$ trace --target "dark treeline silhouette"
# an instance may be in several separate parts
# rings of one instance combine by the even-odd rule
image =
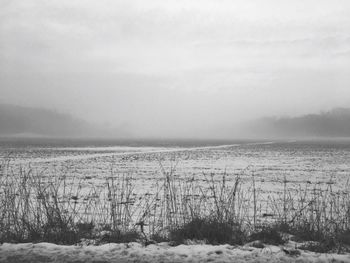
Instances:
[[[248,127],[254,134],[267,137],[320,137],[350,137],[350,108],[336,108],[327,112],[323,112],[319,114],[310,114],[297,117],[285,117],[279,118],[273,117],[263,118],[257,121],[250,123]]]
[[[73,136],[88,135],[94,132],[94,130],[90,124],[80,119],[75,118],[68,114],[64,114],[49,110],[40,108],[34,108],[2,104],[0,107],[0,135],[9,135],[28,134],[33,135],[56,136]]]
[[[4,104],[0,104],[0,136],[36,136],[59,137],[89,137],[128,138],[132,134],[130,130],[122,126],[117,128],[105,127],[98,125],[93,125],[88,122],[70,115],[42,108],[34,108]],[[330,111],[317,114],[310,114],[297,117],[267,117],[244,124],[236,126],[236,135],[232,134],[228,136],[238,138],[244,137],[247,138],[284,138],[307,137],[350,137],[350,108],[337,108]]]

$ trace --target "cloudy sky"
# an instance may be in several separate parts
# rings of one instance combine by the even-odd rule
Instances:
[[[215,127],[228,127],[234,122],[265,116],[291,116],[350,106],[350,1],[344,0],[151,0],[0,0],[0,103],[49,108],[62,112],[69,113],[90,121],[129,128],[135,135],[154,136],[205,136],[216,132]]]

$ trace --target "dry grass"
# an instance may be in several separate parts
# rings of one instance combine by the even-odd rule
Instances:
[[[335,250],[339,252],[349,247],[350,234],[350,191],[335,190],[333,177],[326,185],[306,183],[297,186],[292,185],[285,176],[281,182],[282,193],[263,197],[255,175],[250,168],[233,177],[225,173],[221,175],[211,174],[203,174],[200,179],[205,180],[203,184],[198,183],[199,177],[182,178],[176,174],[176,165],[166,169],[160,164],[161,174],[153,193],[140,195],[135,192],[134,178],[129,174],[118,174],[112,169],[102,188],[92,185],[85,186],[83,181],[68,177],[66,172],[59,176],[48,174],[46,170],[36,174],[30,167],[20,169],[14,173],[8,160],[1,163],[0,178],[0,242],[36,242],[43,241],[66,244],[73,244],[85,239],[94,239],[100,242],[114,242],[143,241],[148,244],[152,239],[158,241],[171,240],[180,243],[188,239],[203,239],[212,244],[221,243],[240,244],[251,239],[261,239],[274,244],[284,242],[280,237],[281,231],[293,234],[298,241],[318,241],[319,246],[305,248],[325,252]]]

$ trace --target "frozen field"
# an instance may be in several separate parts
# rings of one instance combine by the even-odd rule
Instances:
[[[106,226],[125,231],[142,229],[143,243],[155,234],[164,234],[196,217],[228,216],[248,231],[255,231],[259,226],[283,220],[292,225],[297,225],[304,222],[316,222],[322,225],[322,231],[331,235],[338,228],[347,230],[349,217],[350,142],[342,141],[323,142],[311,141],[291,141],[171,142],[81,142],[20,142],[2,141],[0,153],[2,158],[1,169],[2,201],[6,206],[2,210],[4,214],[19,214],[13,219],[2,218],[9,228],[16,226],[21,218],[40,228],[48,224],[45,220],[57,217],[49,211],[55,211],[68,220],[70,225],[93,222],[92,237],[103,240]],[[134,254],[137,260],[148,262],[166,257],[169,262],[194,261],[213,257],[212,262],[223,262],[222,253],[228,263],[234,259],[249,262],[258,256],[261,262],[272,260],[290,262],[326,262],[336,260],[327,256],[303,252],[296,258],[290,257],[283,247],[269,247],[275,252],[243,247],[220,246],[223,252],[214,252],[220,247],[210,246],[194,246],[198,255],[192,254],[192,246],[180,246],[185,250],[157,245],[139,249],[140,243],[115,256],[128,262],[130,254]],[[17,250],[16,259],[22,260],[22,252],[31,253],[34,258],[41,253],[40,245],[25,244],[18,246],[6,244],[0,247],[0,254],[7,258]],[[57,247],[49,245],[56,250],[46,255],[47,259],[56,258],[58,254],[73,253],[74,247]],[[338,262],[348,262],[347,255],[339,258]],[[96,258],[102,257],[99,248],[91,254],[97,253]],[[88,253],[89,248],[82,248],[79,253]],[[140,221],[146,228],[140,228]],[[102,258],[108,263],[110,258]],[[298,247],[296,243],[290,247]]]
[[[350,178],[350,142],[319,142],[315,141],[309,142],[291,141],[287,142],[204,142],[178,142],[164,143],[149,142],[145,143],[137,142],[133,146],[112,144],[114,142],[106,142],[101,145],[93,146],[95,142],[83,142],[70,146],[68,142],[57,143],[53,146],[37,143],[20,143],[2,142],[0,148],[0,156],[4,159],[9,160],[11,169],[15,171],[20,168],[29,169],[47,176],[58,176],[63,174],[76,180],[81,180],[86,184],[102,183],[113,174],[131,175],[137,185],[143,186],[135,192],[152,191],[152,185],[162,176],[161,167],[168,172],[172,167],[176,176],[189,179],[194,177],[198,180],[212,174],[216,176],[222,176],[225,172],[229,181],[237,175],[249,177],[253,174],[256,179],[266,191],[271,190],[276,190],[277,185],[286,178],[290,183],[305,184],[316,182],[322,184],[331,182],[338,187],[342,187]],[[249,173],[242,173],[249,169]]]
[[[299,182],[312,180],[319,181],[329,180],[332,175],[337,182],[348,178],[350,170],[350,142],[304,142],[292,141],[290,142],[225,142],[225,144],[218,144],[221,142],[203,142],[199,145],[194,143],[173,145],[168,146],[164,143],[153,146],[149,145],[143,146],[138,145],[132,146],[121,145],[97,146],[80,146],[71,146],[27,144],[16,144],[9,142],[0,142],[0,157],[11,160],[11,164],[14,168],[19,166],[26,167],[30,166],[36,170],[56,168],[71,168],[72,176],[100,178],[109,173],[111,165],[120,173],[133,173],[134,177],[139,180],[148,179],[159,172],[160,162],[167,167],[176,165],[178,173],[184,176],[189,176],[200,173],[222,173],[235,174],[244,169],[251,166],[261,180],[268,181],[277,179],[284,175],[293,180]]]
[[[185,178],[190,178],[194,176],[199,179],[203,176],[213,173],[216,177],[226,173],[229,179],[233,178],[247,168],[253,173],[257,181],[270,185],[279,182],[286,177],[289,182],[300,183],[307,183],[314,182],[325,183],[332,180],[335,185],[341,186],[349,179],[350,171],[350,142],[302,142],[295,141],[291,142],[226,142],[222,142],[180,143],[155,143],[149,142],[142,146],[138,143],[134,143],[135,146],[117,145],[110,141],[111,145],[93,146],[94,142],[87,142],[69,146],[69,142],[52,145],[18,143],[4,142],[0,143],[0,156],[4,159],[10,160],[10,166],[14,171],[20,167],[27,169],[30,168],[38,173],[43,171],[51,176],[66,173],[68,177],[82,179],[85,183],[101,181],[110,176],[112,168],[114,173],[131,175],[133,179],[142,184],[142,191],[146,191],[145,184],[149,185],[161,176],[161,165],[167,170],[174,166],[176,175]]]
[[[196,142],[184,141],[158,142],[154,141],[138,142],[128,142],[58,141],[47,143],[39,141],[29,142],[20,142],[2,141],[0,153],[4,160],[8,160],[9,170],[16,174],[21,169],[50,179],[64,176],[72,185],[68,199],[73,197],[75,203],[82,203],[94,198],[102,199],[107,197],[101,194],[106,188],[107,180],[124,176],[131,179],[133,186],[133,201],[145,196],[149,198],[160,190],[159,180],[164,177],[164,173],[170,173],[177,178],[184,181],[194,180],[198,185],[206,183],[209,177],[219,181],[225,173],[228,184],[238,176],[248,184],[254,176],[258,196],[265,205],[259,205],[260,213],[268,214],[273,212],[268,204],[269,200],[279,198],[283,191],[283,187],[288,187],[289,191],[305,189],[310,185],[318,185],[324,189],[330,186],[338,191],[349,191],[347,187],[350,176],[350,142],[339,141],[325,142],[311,141],[307,142],[289,141],[270,142],[264,141],[256,142],[252,141],[214,142],[206,141]]]

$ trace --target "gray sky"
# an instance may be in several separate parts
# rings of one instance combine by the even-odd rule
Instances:
[[[0,0],[0,103],[10,103],[19,105],[45,107],[72,114],[90,121],[128,127],[137,135],[152,136],[207,136],[215,132],[215,127],[226,127],[237,121],[272,115],[297,115],[350,105],[350,1],[346,0],[240,0],[94,0]]]

